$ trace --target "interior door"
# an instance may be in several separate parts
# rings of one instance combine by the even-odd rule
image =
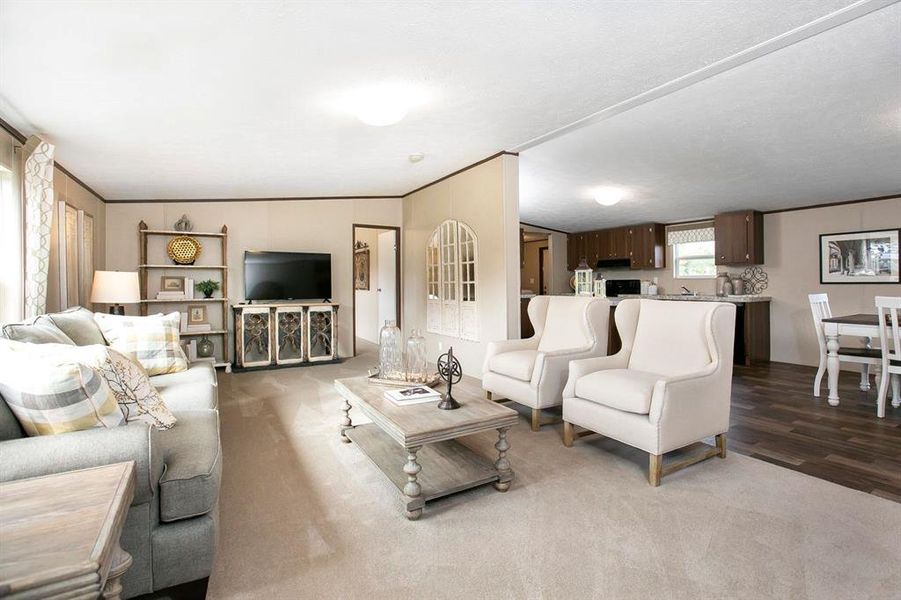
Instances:
[[[379,326],[387,320],[397,320],[397,312],[396,283],[397,279],[396,266],[396,231],[379,232],[377,245],[378,249],[378,300]]]

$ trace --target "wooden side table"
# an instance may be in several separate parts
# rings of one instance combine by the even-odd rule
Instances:
[[[110,465],[15,481],[0,484],[0,597],[12,599],[25,598],[90,598],[119,599],[122,591],[121,578],[132,563],[132,557],[120,547],[119,542],[127,512],[133,498],[136,480],[134,462],[129,461]]]

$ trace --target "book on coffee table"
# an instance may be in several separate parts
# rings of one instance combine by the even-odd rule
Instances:
[[[416,404],[427,402],[440,399],[440,393],[433,389],[427,386],[415,386],[397,390],[389,390],[384,392],[384,396],[395,404],[400,406]]]

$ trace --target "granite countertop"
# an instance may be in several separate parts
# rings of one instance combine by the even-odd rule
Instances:
[[[770,302],[772,298],[768,296],[750,295],[740,295],[720,296],[705,294],[692,295],[664,294],[654,296],[650,295],[630,294],[623,294],[619,298],[641,298],[665,300],[692,301],[721,302],[743,303],[754,302]]]

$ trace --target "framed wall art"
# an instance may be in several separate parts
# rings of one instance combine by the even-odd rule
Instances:
[[[820,284],[830,284],[901,283],[901,272],[899,266],[899,229],[879,230],[824,234],[820,234]]]
[[[161,281],[160,290],[164,292],[185,292],[185,277],[165,276],[161,276]]]
[[[356,249],[354,255],[354,274],[355,290],[370,290],[370,252],[368,248],[366,249]]]
[[[207,314],[207,306],[200,304],[189,304],[187,307],[187,314],[188,312],[187,321],[188,325],[196,325],[208,323]]]

